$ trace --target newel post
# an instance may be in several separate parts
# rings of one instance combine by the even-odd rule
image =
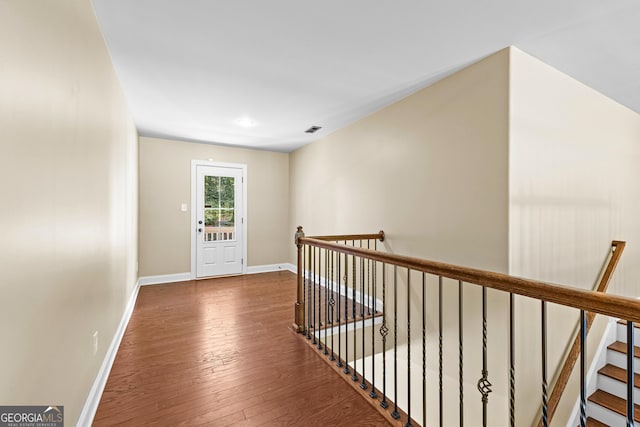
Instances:
[[[303,226],[298,226],[295,235],[295,243],[297,247],[297,299],[295,304],[293,328],[297,333],[304,333],[304,313],[303,290],[303,278],[304,272],[303,259],[303,245],[299,242],[300,238],[304,237]]]

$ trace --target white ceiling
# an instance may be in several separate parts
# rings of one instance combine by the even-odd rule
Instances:
[[[640,0],[464,0],[432,1],[328,0],[313,3],[299,0],[92,0],[100,24],[140,134],[283,151],[289,151],[317,139],[508,45],[516,46],[640,113]],[[257,122],[251,129],[236,125],[235,120],[245,117]],[[313,136],[303,132],[313,124],[324,127]]]

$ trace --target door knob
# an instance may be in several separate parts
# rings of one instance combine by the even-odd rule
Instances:
[[[200,220],[199,219],[198,224],[202,224],[203,222],[204,221]]]
[[[202,232],[202,228],[198,228],[198,232]]]

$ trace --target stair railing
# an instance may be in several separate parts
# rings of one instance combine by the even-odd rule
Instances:
[[[550,423],[555,413],[558,404],[569,380],[570,376],[581,353],[581,340],[580,331],[578,331],[564,363],[559,373],[549,398],[548,407],[548,418]],[[600,281],[595,290],[597,292],[605,293],[607,290],[614,272],[625,248],[627,242],[621,241],[612,241],[610,254],[608,262]],[[588,335],[595,318],[596,313],[588,312],[586,322],[585,340]],[[544,426],[542,416],[538,423],[538,427]]]
[[[586,335],[588,327],[588,314],[595,313],[627,320],[627,363],[633,373],[634,352],[633,333],[634,323],[640,322],[640,300],[572,287],[521,278],[488,271],[377,251],[377,241],[384,241],[384,232],[368,234],[313,237],[305,237],[302,227],[298,227],[295,239],[298,251],[297,293],[293,329],[305,335],[306,339],[340,375],[366,398],[392,425],[403,426],[436,425],[464,424],[465,410],[465,363],[463,319],[469,309],[478,308],[481,316],[481,345],[477,352],[481,354],[482,366],[476,385],[481,403],[481,426],[497,425],[489,420],[488,406],[492,385],[489,371],[488,322],[488,289],[508,294],[509,341],[507,378],[508,384],[508,425],[517,426],[515,407],[516,402],[514,326],[515,310],[514,297],[521,296],[540,301],[541,386],[542,426],[550,425],[550,396],[548,392],[547,306],[551,303],[580,310],[578,348],[580,371],[580,426],[586,426]],[[458,414],[445,413],[445,383],[452,379],[444,376],[443,365],[452,363],[453,357],[445,358],[443,318],[443,295],[446,291],[448,296],[457,293],[458,349],[456,356],[458,364]],[[437,366],[427,365],[427,342],[427,316],[437,315]],[[627,385],[627,425],[634,426],[633,378],[632,374]],[[476,301],[471,298],[463,299],[468,290],[479,289],[481,307],[474,307]],[[427,398],[427,388],[437,383],[437,405]],[[435,289],[437,304],[427,297],[428,289]],[[618,260],[604,274],[607,284]],[[625,242],[616,242],[617,260]],[[535,420],[520,420],[518,425],[527,425]],[[411,363],[421,357],[421,364]],[[432,378],[437,368],[437,381]],[[499,416],[492,410],[491,417]]]

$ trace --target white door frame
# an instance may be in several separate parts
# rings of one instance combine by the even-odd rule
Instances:
[[[243,250],[242,257],[243,261],[242,266],[242,274],[247,274],[247,221],[247,164],[218,162],[198,160],[192,160],[191,163],[191,253],[191,280],[196,279],[197,269],[196,263],[197,237],[197,214],[196,210],[197,202],[197,192],[196,188],[197,180],[197,166],[207,166],[242,169],[242,197],[243,210],[241,223],[236,225],[242,227],[242,242]]]

